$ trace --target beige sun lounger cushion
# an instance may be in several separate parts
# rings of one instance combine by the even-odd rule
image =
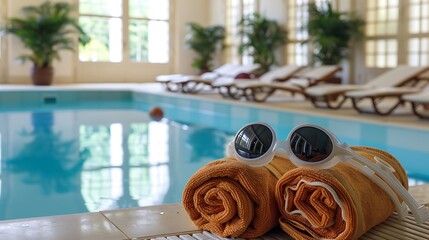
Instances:
[[[358,90],[354,91],[350,91],[345,94],[348,97],[357,98],[361,98],[370,96],[377,97],[392,96],[396,96],[411,93],[415,93],[420,91],[421,89],[420,88],[406,87],[379,87],[381,88],[370,89]]]
[[[225,78],[220,78],[213,83],[213,87],[227,87],[233,85],[240,87],[250,86],[257,85],[263,83],[271,83],[277,80],[283,81],[289,78],[298,71],[303,68],[296,65],[285,65],[280,67],[273,69],[263,74],[259,78],[249,79],[241,79],[237,80],[233,78],[223,77]]]
[[[317,81],[324,79],[340,69],[338,66],[322,66],[310,69],[299,74],[295,75],[294,72],[296,73],[301,68],[298,66],[291,65],[274,71],[271,73],[265,73],[267,74],[271,74],[265,77],[261,75],[260,81],[250,80],[239,80],[234,82],[235,85],[240,88],[247,88],[266,87],[281,88],[285,89],[290,86],[295,89],[297,87],[304,88],[312,84],[312,82]],[[286,73],[293,73],[293,77],[284,82],[274,82],[274,80],[278,79],[281,75]]]
[[[238,81],[230,86],[228,87],[218,88],[219,92],[222,96],[237,99],[244,97],[248,100],[260,102],[264,101],[273,94],[278,91],[289,93],[293,95],[298,94],[304,95],[303,90],[307,87],[317,83],[331,79],[335,74],[342,69],[338,66],[319,66],[302,72],[300,70],[298,74],[293,74],[293,77],[283,82],[266,82],[260,81],[244,82]]]
[[[184,82],[191,81],[204,82],[208,84],[210,84],[214,82],[219,78],[230,79],[234,79],[238,74],[243,73],[250,73],[258,69],[260,66],[259,64],[241,65],[237,65],[233,64],[228,66],[223,67],[220,71],[210,72],[205,73],[201,75],[191,75],[185,76],[181,78],[176,78],[176,82],[182,83]]]
[[[327,95],[340,93],[347,92],[355,90],[359,90],[372,89],[386,87],[393,87],[401,85],[408,81],[420,73],[427,69],[426,67],[414,67],[403,65],[401,65],[380,75],[372,80],[364,84],[360,85],[342,84],[343,85],[331,84],[327,84],[310,87],[305,90],[306,94],[310,96],[318,97]]]
[[[421,103],[425,103],[429,104],[429,88],[427,88],[417,93],[407,94],[403,95],[402,98],[403,100],[411,102]]]
[[[205,73],[199,76],[185,76],[174,80],[169,84],[175,84],[178,90],[185,93],[196,93],[200,92],[204,89],[209,90],[213,88],[214,83],[221,79],[230,79],[234,79],[238,74],[243,73],[250,73],[254,71],[261,66],[258,64],[251,64],[247,65],[243,65],[238,67],[226,67],[220,70],[223,75],[218,75]]]
[[[240,73],[247,73],[255,70],[259,68],[259,64],[242,65],[230,63],[227,63],[215,69],[211,72],[207,72],[200,75],[173,74],[162,75],[156,76],[156,82],[160,82],[169,91],[177,92],[175,91],[190,92],[195,93],[201,90],[207,86],[211,87],[212,82],[221,77],[233,78]]]
[[[353,106],[357,109],[358,98],[374,97],[388,97],[418,91],[418,88],[403,88],[403,86],[415,80],[428,69],[425,67],[414,67],[405,65],[401,65],[382,74],[368,82],[362,85],[344,84],[340,85],[326,84],[309,87],[304,91],[315,107],[327,107],[333,109],[339,108],[344,104],[347,99],[352,98]],[[401,87],[401,90],[396,89],[396,87]]]
[[[329,66],[321,66],[298,72],[298,67],[294,67],[298,73],[292,74],[294,76],[283,82],[267,81],[237,81],[232,84],[218,87],[219,92],[222,96],[237,99],[244,97],[248,100],[260,102],[265,100],[275,92],[279,91],[291,93],[293,95],[296,93],[304,95],[303,89],[307,87],[332,78],[335,74],[337,72],[341,70],[340,66],[333,65]]]
[[[197,78],[206,79],[214,79],[220,76],[232,76],[232,74],[235,74],[235,69],[239,68],[242,66],[238,64],[228,63],[226,63],[217,68],[216,67],[213,71],[204,73],[201,75],[178,74],[172,74],[160,75],[156,77],[156,81],[159,82],[177,81],[181,81],[187,79]]]
[[[405,94],[414,93],[421,91],[421,87],[409,87],[405,85],[413,80],[418,79],[418,75],[427,70],[427,67],[412,67],[400,66],[405,71],[390,71],[390,81],[385,80],[384,82],[380,81],[376,84],[372,84],[371,88],[361,90],[349,91],[345,93],[345,98],[349,98],[352,100],[353,106],[358,112],[363,113],[369,112],[381,115],[387,115],[391,113],[403,103],[401,96]],[[362,100],[371,101],[371,110],[367,109]],[[391,100],[381,101],[388,98]],[[395,76],[392,72],[396,72]],[[384,107],[380,106],[384,105]],[[395,85],[388,85],[393,84]]]

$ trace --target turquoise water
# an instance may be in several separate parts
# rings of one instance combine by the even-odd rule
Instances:
[[[421,130],[348,121],[331,118],[314,117],[286,112],[230,105],[229,104],[144,94],[126,94],[112,100],[95,98],[87,101],[64,101],[63,105],[61,98],[47,101],[35,107],[29,103],[8,107],[0,108],[0,142],[1,146],[0,191],[0,220],[88,212],[180,202],[183,188],[191,175],[208,162],[224,156],[225,146],[240,127],[248,122],[263,121],[271,124],[276,131],[279,139],[284,139],[292,128],[298,124],[309,123],[318,124],[331,130],[343,141],[351,145],[363,145],[381,148],[391,153],[399,159],[409,174],[411,184],[419,184],[429,182],[428,152],[426,143],[429,138],[429,132]],[[165,118],[160,121],[153,121],[146,112],[155,106],[161,106],[165,112]]]

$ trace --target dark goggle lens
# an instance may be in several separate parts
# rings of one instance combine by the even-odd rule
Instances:
[[[295,156],[304,161],[309,162],[317,162],[325,160],[331,153],[333,149],[333,144],[329,136],[323,131],[317,128],[313,127],[301,127],[293,132],[291,136],[290,142],[292,151]]]
[[[265,154],[270,148],[273,143],[273,133],[270,128],[264,125],[260,124],[253,124],[245,127],[238,133],[234,141],[235,147],[237,154],[244,158],[252,159],[257,158]]]

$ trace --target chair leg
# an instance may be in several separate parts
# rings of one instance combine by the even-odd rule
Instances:
[[[424,112],[426,108],[425,109],[424,103],[419,103],[411,102],[412,108],[413,113],[417,116],[422,119],[429,119],[429,114],[425,114],[422,112]],[[423,109],[424,110],[420,111],[418,109],[420,105]]]
[[[227,91],[229,98],[231,98],[237,100],[239,100],[243,95],[243,90],[235,86],[231,86],[229,87],[228,88],[228,93]]]
[[[386,110],[384,111],[383,112],[379,106],[380,103],[379,102],[384,98],[369,97],[369,100],[370,98],[372,104],[373,112],[365,110],[358,105],[358,102],[366,98],[351,98],[352,100],[353,107],[360,113],[375,113],[382,116],[386,116],[392,113],[396,108],[404,103],[398,96],[398,98],[395,104],[394,104]]]
[[[186,82],[188,83],[183,83],[181,89],[183,93],[195,94],[199,92],[203,89],[205,85],[204,83],[200,83],[196,82],[197,83],[191,82]]]
[[[232,85],[228,86],[217,86],[218,93],[224,98],[231,98],[236,100],[240,99],[242,95],[240,92],[240,91],[242,91],[235,86]]]
[[[177,84],[170,82],[163,82],[162,84],[165,88],[166,90],[171,92],[175,92],[179,91],[180,88],[179,87]],[[176,87],[173,87],[174,86]]]
[[[319,108],[339,109],[345,102],[348,98],[346,96],[342,95],[343,96],[338,96],[335,100],[329,96],[317,97],[309,97],[314,107]],[[340,98],[340,100],[337,99]]]
[[[270,88],[268,91],[266,91],[262,88],[248,88],[244,90],[244,95],[246,99],[247,100],[257,102],[263,102],[275,92],[275,89]],[[258,94],[262,94],[261,93],[263,94],[262,97],[259,97]]]
[[[229,98],[229,96],[228,92],[229,86],[219,86],[217,87],[216,87],[218,91],[219,94],[224,98]]]

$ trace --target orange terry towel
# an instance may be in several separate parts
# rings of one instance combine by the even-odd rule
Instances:
[[[245,164],[238,162],[234,157],[228,157],[208,163],[193,175],[189,180],[184,190],[182,200],[184,208],[196,226],[203,230],[207,230],[223,237],[232,237],[255,238],[263,235],[274,227],[278,225],[278,219],[280,215],[276,202],[275,195],[275,186],[279,178],[286,172],[295,167],[289,160],[283,158],[275,157],[268,166],[262,167],[251,167]]]
[[[297,168],[288,172],[280,178],[276,186],[276,197],[281,215],[279,222],[282,230],[297,239],[356,239],[362,235],[371,228],[387,219],[393,212],[395,208],[388,195],[379,187],[363,174],[344,163],[339,163],[333,168],[324,170],[309,168]],[[366,147],[351,147],[354,151],[372,161],[377,156],[391,165],[396,171],[395,176],[404,187],[408,188],[407,176],[403,168],[395,158],[386,152],[377,149]],[[339,199],[338,203],[335,198]]]

